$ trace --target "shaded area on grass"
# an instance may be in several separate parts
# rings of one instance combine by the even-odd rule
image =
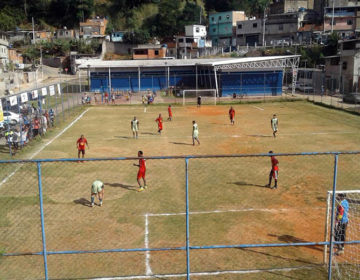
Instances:
[[[169,142],[169,143],[177,145],[188,145],[192,146],[194,145],[190,143],[176,142]]]
[[[138,188],[135,186],[127,185],[119,183],[103,183],[107,186],[114,187],[118,187],[128,190],[133,191],[137,191],[136,189]]]
[[[84,198],[82,198],[72,201],[76,204],[80,204],[84,206],[91,207],[91,202],[88,200]]]
[[[226,184],[234,184],[240,186],[251,186],[265,188],[269,188],[267,184],[263,185],[249,183],[241,181],[237,181],[239,182],[229,182]]]

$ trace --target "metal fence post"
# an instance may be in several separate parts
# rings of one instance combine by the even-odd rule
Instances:
[[[329,254],[328,273],[328,279],[331,280],[332,275],[332,266],[333,246],[333,233],[334,223],[335,207],[335,203],[336,187],[337,179],[338,159],[338,154],[335,154],[334,166],[333,183],[333,192],[331,213],[331,217],[330,236],[330,250]]]
[[[187,280],[190,280],[190,258],[189,239],[189,234],[190,236],[189,227],[189,190],[188,171],[189,159],[187,158],[185,158],[185,163],[186,189],[186,248],[187,268]]]
[[[41,163],[39,162],[37,162],[38,179],[39,197],[40,206],[41,224],[42,234],[43,254],[44,261],[45,279],[47,280],[48,278],[47,258],[46,242],[45,233],[44,217],[43,204],[42,184],[41,169]]]

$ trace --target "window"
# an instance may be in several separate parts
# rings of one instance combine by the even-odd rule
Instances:
[[[226,17],[229,21],[230,17],[228,14]]]
[[[155,55],[159,55],[159,50],[155,50]]]
[[[179,42],[181,43],[185,41],[184,40],[183,38],[179,38],[178,41]]]
[[[135,49],[134,54],[139,55],[147,55],[148,54],[148,50],[138,49],[140,50],[136,50]]]
[[[253,23],[253,28],[257,28],[257,23]]]
[[[216,32],[216,28],[213,28],[213,32]]]
[[[214,21],[215,20],[214,17],[211,17],[211,20]]]
[[[219,22],[222,18],[220,15],[218,18]]]
[[[334,65],[332,66],[336,65],[339,65],[340,59],[339,57],[333,57],[335,58],[331,58],[330,61],[330,65]]]
[[[347,25],[353,25],[353,21],[350,19],[351,20],[347,20]]]
[[[238,27],[238,29],[242,29],[242,24],[239,24]]]
[[[347,68],[347,62],[343,62],[342,67],[343,70],[346,70]]]
[[[200,32],[200,28],[198,27],[196,27],[195,32],[198,33]]]
[[[278,28],[279,26],[279,30],[283,30],[283,24],[279,24]]]
[[[333,25],[336,25],[336,20],[334,18],[333,23]],[[331,22],[330,23],[331,25]]]

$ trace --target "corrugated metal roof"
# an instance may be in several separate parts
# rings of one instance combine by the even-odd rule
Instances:
[[[254,57],[232,58],[223,58],[201,59],[172,59],[150,60],[122,60],[106,61],[98,59],[77,59],[76,63],[80,69],[95,68],[121,68],[154,67],[159,67],[192,66],[198,65],[205,66],[212,66],[210,67],[221,65],[254,62],[274,60],[282,59],[287,58],[297,57],[300,55],[292,55],[288,56],[272,56]]]

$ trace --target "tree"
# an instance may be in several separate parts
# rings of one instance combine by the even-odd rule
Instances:
[[[60,27],[67,26],[68,28],[72,28],[79,25],[79,21],[85,20],[91,16],[94,10],[94,0],[53,0],[50,5],[49,10],[48,22],[55,26]]]
[[[15,30],[17,26],[23,22],[23,19],[24,15],[23,11],[19,8],[8,6],[7,6],[0,10],[0,30],[6,31],[9,30]]]
[[[186,2],[185,6],[182,12],[178,17],[178,22],[179,28],[183,30],[184,26],[192,24],[199,24],[200,20],[201,12],[201,7],[196,4],[197,3],[190,2]]]
[[[16,28],[16,22],[13,17],[12,17],[6,13],[2,11],[0,13],[0,30],[4,31],[13,30]]]
[[[128,32],[124,34],[123,40],[125,43],[134,44],[144,44],[149,42],[150,38],[150,34],[145,30],[137,30],[133,32]]]
[[[181,29],[178,25],[179,14],[181,13],[181,1],[163,0],[159,5],[159,13],[155,20],[154,24],[157,26],[156,32],[159,37],[166,38],[173,37],[173,35],[178,34]]]

